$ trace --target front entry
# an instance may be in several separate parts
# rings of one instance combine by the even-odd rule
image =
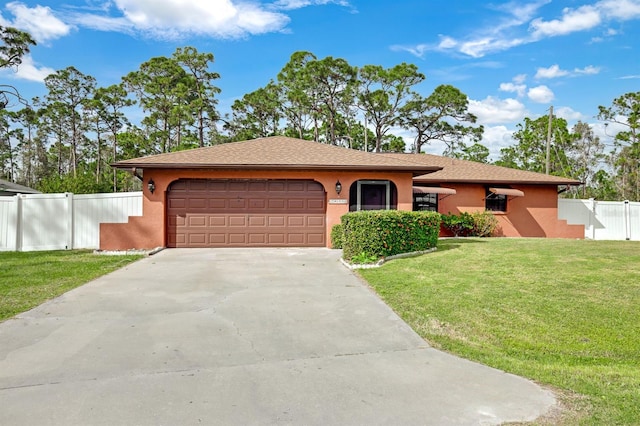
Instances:
[[[231,180],[186,179],[173,182],[167,191],[167,247],[325,247],[326,243],[326,196],[322,184],[311,180]]]

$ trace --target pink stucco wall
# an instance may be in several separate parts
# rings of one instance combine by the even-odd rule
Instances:
[[[510,237],[536,237],[584,239],[584,225],[570,225],[564,220],[558,219],[558,198],[556,185],[510,185],[511,188],[520,190],[524,192],[524,196],[509,198],[507,206],[507,212],[494,212],[500,227],[499,235]],[[466,212],[485,211],[485,185],[479,184],[447,184],[441,185],[446,187],[456,189],[457,193],[442,199],[439,203],[439,212],[444,214]]]

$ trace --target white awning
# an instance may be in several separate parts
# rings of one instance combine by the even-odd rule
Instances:
[[[435,187],[427,187],[413,186],[413,194],[436,194],[455,195],[457,190],[451,188]]]
[[[520,190],[513,189],[507,188],[489,188],[489,191],[497,195],[504,195],[512,197],[520,197],[524,196],[524,192]]]

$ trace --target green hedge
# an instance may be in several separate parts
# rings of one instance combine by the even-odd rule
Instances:
[[[337,249],[342,249],[343,247],[343,237],[344,235],[343,226],[341,223],[333,226],[331,230],[331,244],[332,248]]]
[[[442,227],[449,232],[455,237],[465,237],[469,236],[480,237],[489,237],[493,235],[497,229],[498,225],[498,221],[494,215],[488,211],[470,213],[464,212],[458,215],[450,214],[446,215],[442,215]]]
[[[427,250],[437,246],[441,219],[440,214],[435,212],[417,211],[378,210],[376,211],[365,211],[349,213],[341,217],[342,227],[342,238],[343,258],[349,262],[354,258],[377,259],[403,253]]]

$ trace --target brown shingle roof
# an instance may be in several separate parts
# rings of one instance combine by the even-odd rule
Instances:
[[[404,171],[420,175],[441,169],[433,164],[416,162],[394,157],[333,146],[316,142],[280,136],[275,136],[246,141],[223,144],[207,147],[149,156],[116,162],[112,166],[119,169],[142,168],[201,168],[256,169],[297,169],[340,170]]]
[[[582,183],[573,179],[548,175],[504,167],[428,154],[390,154],[383,155],[429,165],[443,167],[440,171],[415,177],[414,182],[434,183],[439,182],[459,183],[464,182],[495,184],[545,184],[568,185],[578,185]]]

